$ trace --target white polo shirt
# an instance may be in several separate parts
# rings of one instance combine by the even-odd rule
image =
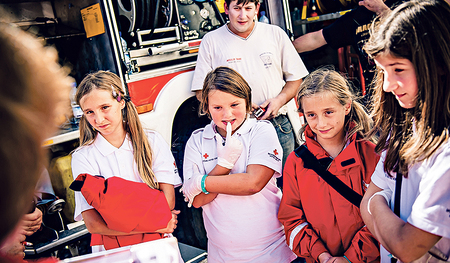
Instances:
[[[409,169],[408,178],[403,178],[401,192],[400,217],[401,219],[422,230],[442,237],[436,245],[439,250],[448,256],[450,255],[450,163],[450,142],[447,142],[438,149],[436,153],[426,160],[414,165]],[[372,182],[380,188],[385,189],[389,188],[393,192],[391,200],[391,209],[394,210],[395,184],[395,177],[391,177],[385,173],[383,167],[387,152],[383,152],[372,177]],[[388,256],[390,253],[381,245],[381,262],[391,262]]]
[[[139,175],[136,163],[134,160],[132,145],[128,135],[120,148],[113,147],[99,132],[94,142],[90,145],[78,148],[72,155],[72,171],[74,179],[80,174],[87,173],[93,175],[100,175],[106,178],[117,176],[132,181],[139,182],[143,182]],[[179,176],[175,161],[169,147],[161,135],[154,131],[144,130],[147,136],[152,150],[153,158],[152,168],[158,182],[163,183],[171,184],[178,187],[182,182]],[[77,221],[82,220],[81,212],[93,208],[86,201],[81,192],[75,192],[75,206],[74,219]]]
[[[247,165],[254,164],[264,165],[274,170],[274,175],[264,188],[254,195],[240,196],[220,194],[211,202],[203,206],[203,216],[208,238],[208,262],[291,262],[296,257],[286,244],[284,230],[277,218],[277,214],[281,198],[281,191],[276,185],[276,177],[280,177],[282,167],[281,160],[283,153],[274,128],[270,122],[247,118],[241,127],[234,133],[242,143],[244,149],[230,174],[246,172]],[[183,171],[185,180],[192,176],[192,167],[195,163],[199,168],[201,173],[208,173],[217,165],[217,153],[214,127],[216,125],[212,122],[204,128],[194,131],[186,145]]]

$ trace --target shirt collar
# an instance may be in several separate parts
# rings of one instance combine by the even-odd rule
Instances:
[[[117,150],[123,150],[132,151],[132,145],[130,140],[128,134],[126,134],[126,137],[123,143],[120,148],[117,148],[112,145],[99,133],[97,133],[97,136],[93,144],[97,149],[103,156],[106,156],[116,151]]]
[[[249,39],[252,34],[253,34],[256,29],[258,22],[259,21],[255,21],[254,24],[254,26],[252,30],[249,35],[245,38],[237,35],[233,32],[231,30],[229,27],[229,23],[231,22],[227,22],[227,24],[225,26],[228,31],[229,32],[233,35],[240,38],[241,39],[245,40]]]
[[[235,134],[242,135],[250,132],[251,128],[255,125],[257,120],[253,118],[250,118],[248,114],[247,117],[243,124],[239,128],[235,133]],[[216,125],[212,120],[210,124],[206,126],[203,133],[203,137],[207,139],[213,139],[216,133]]]

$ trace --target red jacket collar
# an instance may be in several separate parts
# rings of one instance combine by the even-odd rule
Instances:
[[[351,143],[335,158],[334,158],[333,162],[337,170],[342,170],[351,168],[355,166],[358,166],[362,164],[360,157],[359,152],[357,148],[356,141],[357,134],[356,133],[349,139]],[[308,125],[305,130],[305,139],[307,148],[312,152],[317,159],[325,158],[330,156],[315,139],[315,135]]]

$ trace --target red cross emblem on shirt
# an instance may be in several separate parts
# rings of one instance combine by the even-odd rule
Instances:
[[[206,152],[203,156],[206,160],[209,156]]]
[[[272,152],[276,155],[278,155],[278,153],[276,149]]]

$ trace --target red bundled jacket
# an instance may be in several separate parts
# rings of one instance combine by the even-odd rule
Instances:
[[[329,185],[317,174],[311,169],[305,168],[302,159],[297,157],[293,151],[288,157],[285,166],[283,176],[283,195],[279,210],[278,217],[285,229],[287,243],[298,256],[305,258],[307,262],[317,262],[320,254],[327,251],[333,256],[345,256],[352,262],[371,262],[379,258],[379,246],[377,241],[365,226],[360,214],[360,210],[343,197]],[[380,157],[374,151],[375,144],[367,141],[356,141],[356,133],[351,139],[350,144],[332,161],[328,170],[346,184],[362,196],[370,182],[371,176]],[[314,139],[314,135],[308,125],[305,132],[307,148],[319,159],[329,157],[328,153]]]
[[[151,189],[147,184],[138,182],[129,181],[119,177],[112,177],[105,180],[103,177],[86,174],[80,174],[70,187],[72,189],[76,191],[81,191],[87,202],[97,210],[104,220],[110,229],[127,233],[132,231],[149,232],[144,234],[133,234],[121,236],[110,236],[93,234],[91,240],[91,245],[104,245],[105,249],[109,249],[141,243],[162,238],[161,234],[155,232],[156,230],[166,228],[168,223],[172,217],[170,209],[164,194],[160,191],[155,189]]]

